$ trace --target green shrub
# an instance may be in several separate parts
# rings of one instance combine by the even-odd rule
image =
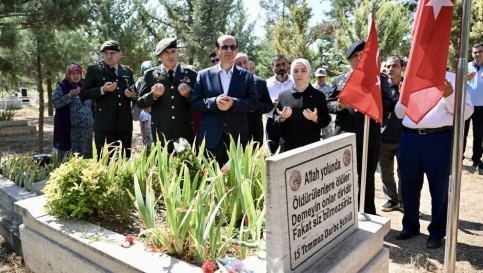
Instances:
[[[129,193],[134,191],[134,175],[132,162],[130,160],[123,158],[117,158],[119,159],[113,160],[108,165],[108,174],[107,179],[110,193],[109,194],[110,199],[108,208],[114,215],[123,219],[128,218],[130,213],[134,208],[133,203],[129,194]]]
[[[107,179],[107,168],[98,162],[82,159],[77,156],[73,156],[69,161],[62,165],[52,173],[50,179],[43,191],[44,191],[47,197],[47,208],[53,216],[65,217],[86,218],[92,215],[102,215],[108,206],[111,199],[109,195],[112,190],[109,186]]]

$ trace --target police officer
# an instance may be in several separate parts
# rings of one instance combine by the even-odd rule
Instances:
[[[120,64],[119,61],[122,57],[121,47],[117,41],[110,40],[103,43],[100,50],[103,56],[103,61],[96,65],[89,66],[87,72],[83,86],[80,92],[81,99],[92,99],[94,102],[94,120],[95,143],[99,155],[105,143],[117,145],[121,144],[126,155],[129,159],[131,153],[132,131],[133,127],[131,109],[131,103],[135,100],[137,95],[135,89],[128,89],[134,85],[133,72],[130,68]]]
[[[175,141],[182,137],[192,144],[194,135],[190,103],[191,92],[194,86],[196,79],[196,73],[182,66],[178,63],[179,59],[179,54],[176,38],[163,38],[157,45],[155,51],[155,55],[161,60],[162,64],[145,72],[144,80],[137,103],[140,108],[145,108],[151,106],[152,125],[151,123],[153,140],[162,142],[163,145],[165,141]],[[170,142],[168,151],[172,151],[173,146]]]

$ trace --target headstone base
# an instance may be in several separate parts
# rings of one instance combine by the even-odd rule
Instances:
[[[317,262],[304,272],[308,273],[385,273],[389,272],[389,250],[383,247],[384,238],[390,229],[390,219],[374,215],[370,215],[371,219],[365,222],[359,222],[359,228],[351,234],[336,247],[330,251]],[[251,257],[251,259],[245,263],[251,270],[257,273],[267,272],[267,265],[265,261]]]
[[[374,215],[370,215],[370,221],[359,222],[359,228],[349,236],[336,247],[329,252],[319,262],[312,265],[306,272],[308,273],[312,272],[317,273],[323,272],[330,273],[362,273],[371,272],[376,273],[389,272],[389,251],[383,247],[384,237],[390,230],[390,219]]]

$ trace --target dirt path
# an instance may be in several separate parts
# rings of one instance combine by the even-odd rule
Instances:
[[[380,211],[380,207],[387,201],[384,196],[382,190],[382,184],[379,174],[376,174],[376,208],[381,216],[387,217],[391,219],[391,231],[385,236],[385,245],[390,251],[390,272],[443,272],[445,249],[426,249],[426,242],[428,235],[427,228],[431,219],[430,202],[430,198],[427,183],[424,184],[421,199],[421,216],[420,218],[422,235],[413,238],[409,240],[403,241],[396,240],[396,235],[402,228],[402,213],[399,211],[385,212]],[[483,193],[483,176],[475,172],[475,168],[466,166],[465,165],[463,173],[461,185],[461,198],[459,216],[459,224],[457,253],[456,272],[483,272],[483,218],[481,197]],[[471,165],[469,161],[465,162],[466,165]]]

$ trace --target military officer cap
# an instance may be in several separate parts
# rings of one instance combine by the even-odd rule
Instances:
[[[366,44],[366,42],[364,41],[357,41],[353,43],[352,43],[348,49],[347,50],[345,54],[346,58],[349,59],[355,53],[363,50]]]
[[[107,50],[117,51],[121,51],[121,50],[120,46],[118,42],[114,40],[109,40],[105,42],[101,45],[100,51],[103,52]]]
[[[155,55],[157,56],[162,53],[165,49],[173,48],[177,48],[177,39],[175,38],[163,38],[157,45],[155,51]]]

